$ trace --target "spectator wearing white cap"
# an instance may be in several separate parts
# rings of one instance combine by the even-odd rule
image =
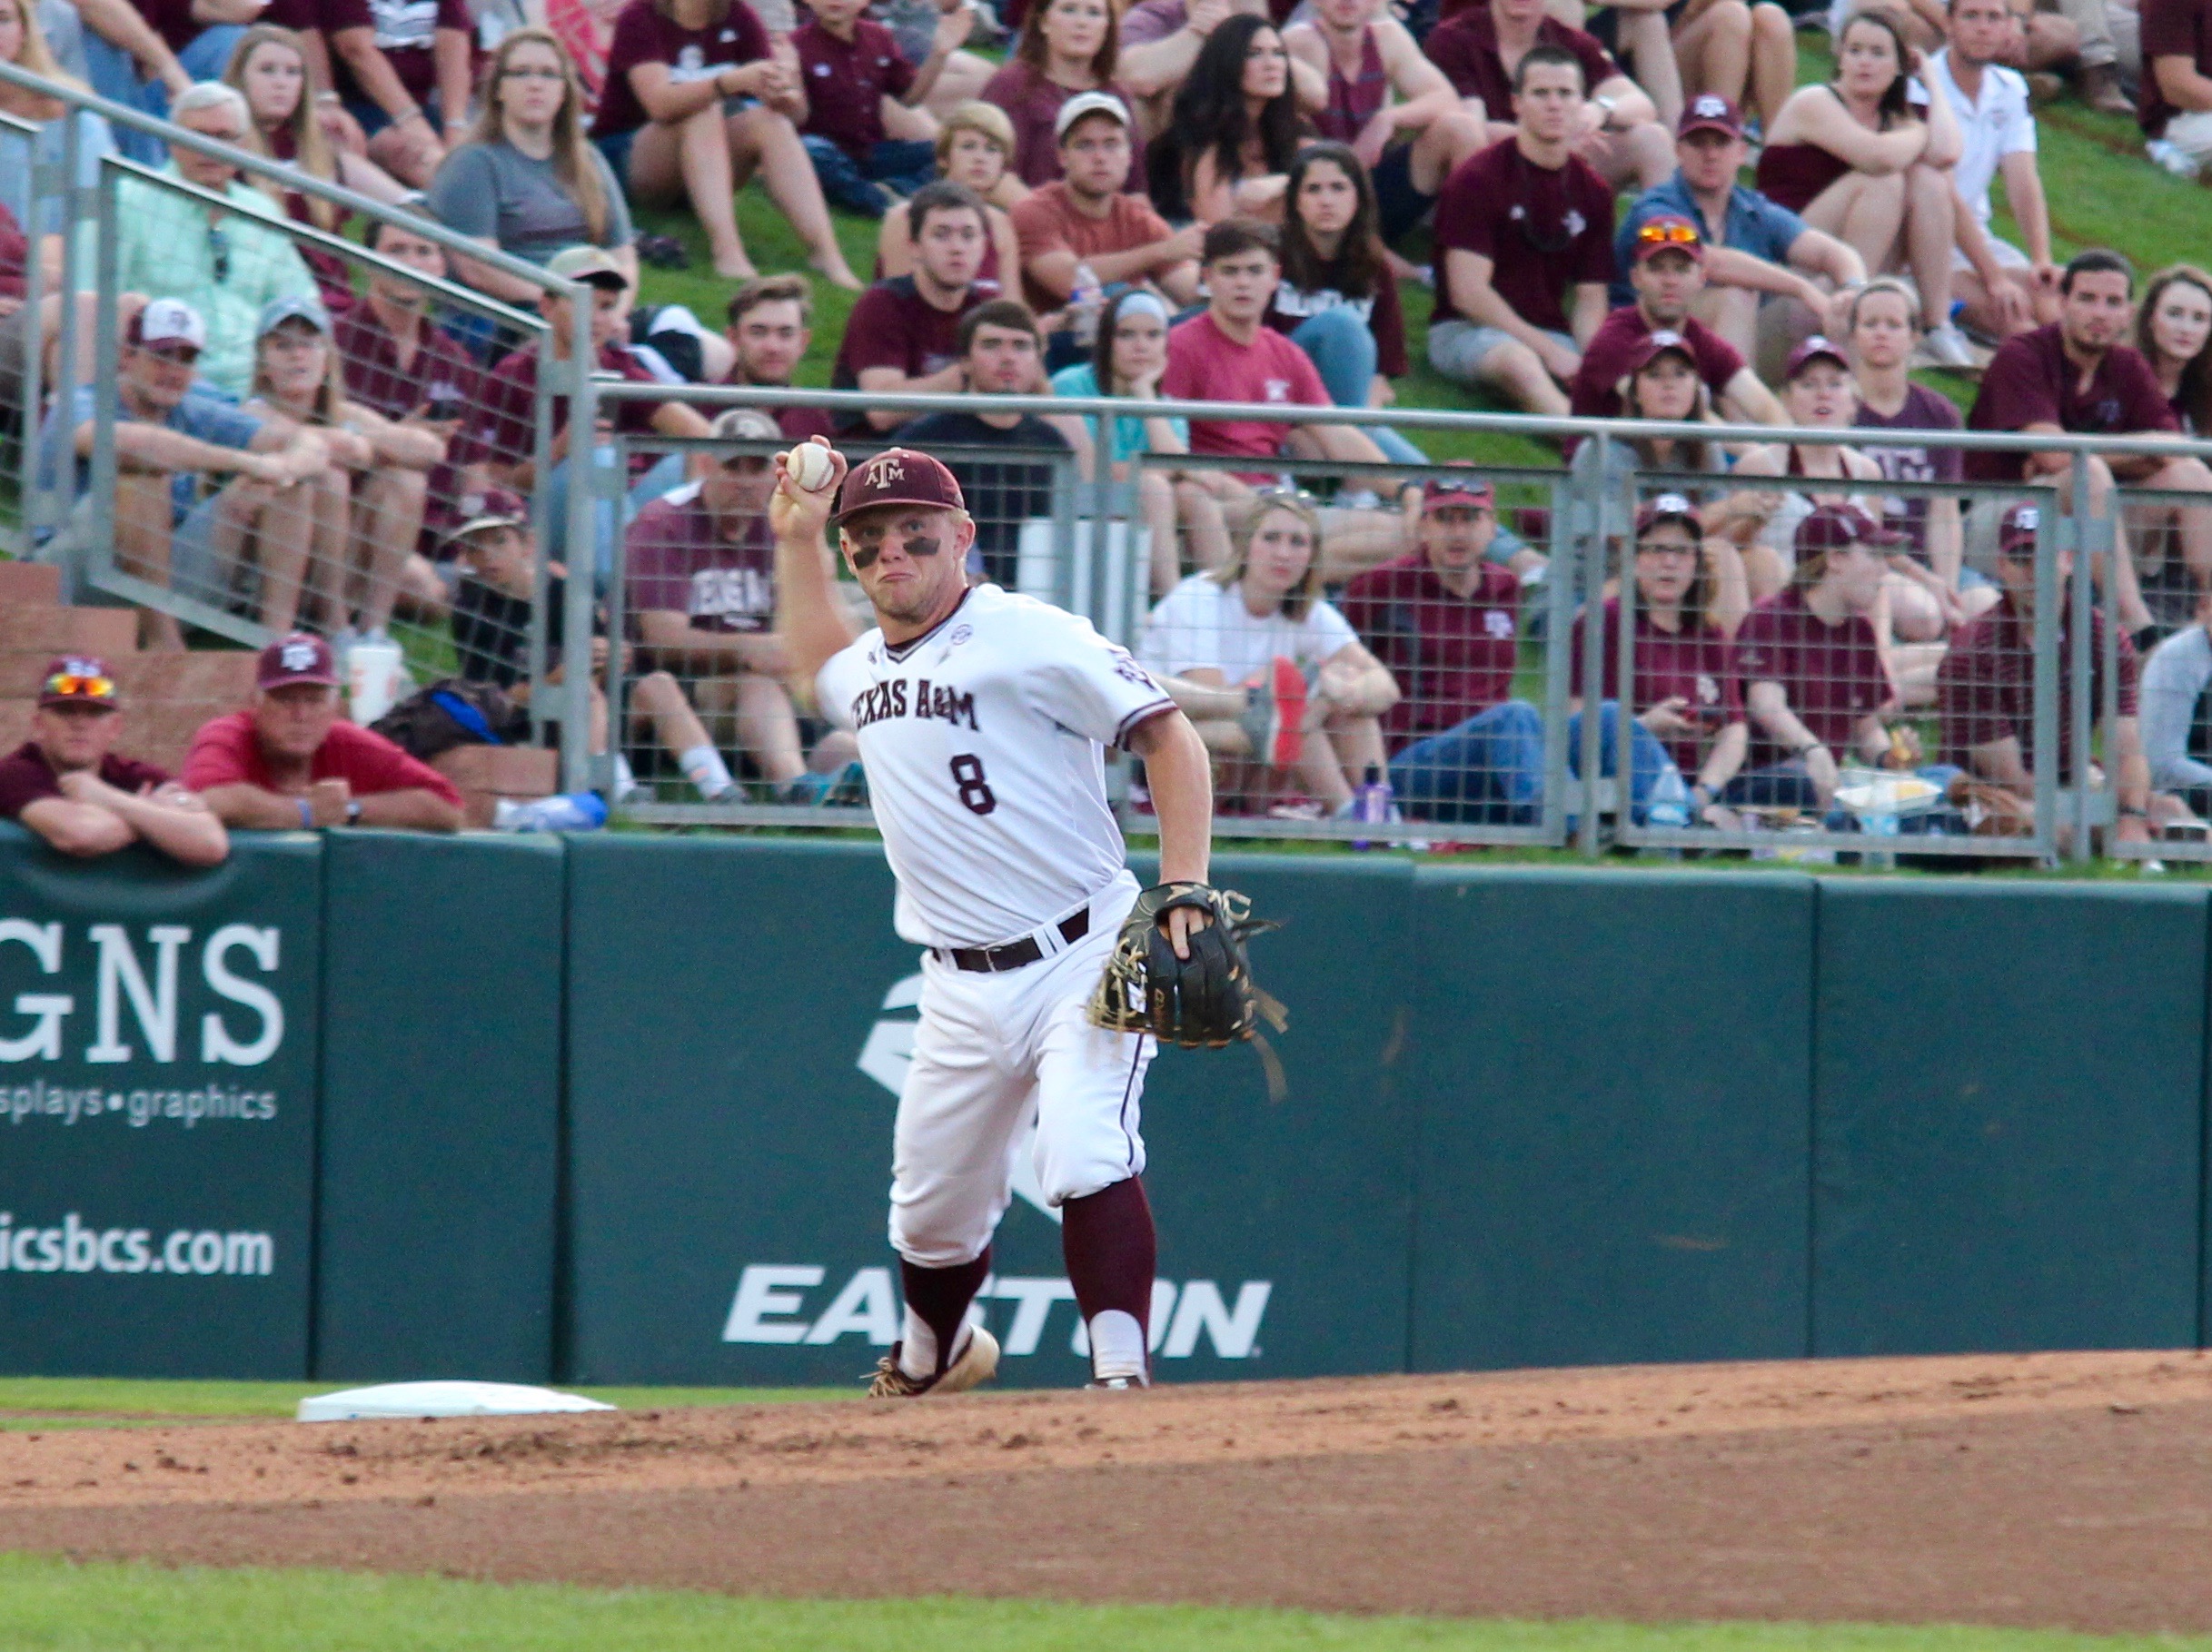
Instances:
[[[689,483],[644,506],[625,534],[625,603],[647,664],[688,687],[690,699],[715,730],[715,743],[742,751],[782,801],[816,801],[858,752],[849,734],[833,729],[822,737],[808,758],[800,723],[783,680],[787,652],[774,628],[774,544],[766,512],[776,480],[770,454],[695,454]],[[714,437],[726,441],[775,442],[787,439],[775,421],[760,411],[738,409],[722,412],[711,427]],[[692,758],[679,751],[679,763],[689,775]]]
[[[245,395],[252,376],[257,322],[264,306],[276,298],[315,293],[313,276],[281,226],[284,210],[267,194],[243,182],[233,164],[178,147],[165,173],[231,203],[220,209],[159,184],[127,179],[120,186],[115,237],[118,291],[172,296],[186,301],[204,317],[206,336],[198,372],[209,384],[233,398]],[[246,143],[251,118],[243,96],[221,82],[196,84],[177,100],[172,118],[187,130],[233,146]]]
[[[396,420],[349,397],[327,315],[312,298],[291,297],[273,301],[261,317],[249,413],[281,415],[321,435],[334,462],[307,488],[315,519],[306,568],[291,578],[319,614],[321,629],[338,635],[341,652],[353,635],[384,640],[407,559],[413,552],[424,518],[430,476],[448,457],[448,437],[437,424],[413,415]],[[264,612],[269,611],[267,585],[278,576],[263,560]],[[291,629],[291,614],[263,622]]]
[[[330,455],[321,437],[287,419],[257,417],[193,382],[208,336],[205,323],[190,303],[164,296],[144,305],[127,323],[119,354],[114,446],[118,475],[112,511],[118,570],[214,607],[228,606],[233,593],[217,546],[254,541],[263,556],[288,567],[304,559],[313,522],[300,487],[324,473]],[[71,459],[77,504],[40,556],[63,567],[72,600],[94,600],[76,582],[108,503],[88,494],[96,417],[94,387],[79,385],[72,407],[51,413],[45,431],[43,462],[50,480]],[[150,647],[182,648],[177,621],[163,610],[141,610],[141,636]],[[202,498],[203,476],[231,479]]]
[[[319,638],[295,632],[268,645],[259,656],[253,700],[250,708],[213,719],[197,731],[182,777],[229,826],[278,830],[366,826],[451,833],[461,828],[461,796],[448,779],[382,737],[340,716],[337,666],[330,646]]]
[[[1134,143],[1127,107],[1111,92],[1086,92],[1066,99],[1054,120],[1059,175],[1032,191],[1010,213],[1020,248],[1023,292],[1038,314],[1056,310],[1076,296],[1086,272],[1102,300],[1128,285],[1154,285],[1181,306],[1196,302],[1204,226],[1194,223],[1179,231],[1171,228],[1145,194],[1126,189]],[[1069,329],[1062,366],[1079,359],[1080,346]]]

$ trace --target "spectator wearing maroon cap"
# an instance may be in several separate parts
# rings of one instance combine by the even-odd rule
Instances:
[[[16,819],[61,854],[85,858],[109,854],[141,840],[187,866],[211,866],[227,857],[228,835],[205,803],[152,764],[114,755],[124,722],[116,683],[106,664],[96,658],[65,657],[51,661],[42,678],[28,742],[0,761],[0,818]]]
[[[772,458],[765,455],[695,455],[690,482],[644,506],[625,534],[625,604],[649,665],[688,687],[689,699],[718,731],[715,744],[742,750],[783,801],[813,801],[858,752],[850,734],[834,729],[818,742],[809,764],[799,719],[783,678],[786,651],[774,628],[774,545],[766,513],[776,483]],[[712,434],[724,440],[779,440],[778,426],[759,410],[729,410],[716,419]]]
[[[1886,556],[1897,537],[1852,504],[1823,504],[1800,521],[1795,533],[1795,564],[1788,588],[1757,605],[1736,635],[1734,664],[1751,723],[1749,768],[1723,791],[1721,801],[1733,806],[1826,807],[1836,794],[1841,762],[1891,763],[1892,737],[1884,718],[1897,705],[1871,619],[1881,594]],[[1909,728],[1899,729],[1910,767],[1918,754]]]
[[[1614,417],[1621,411],[1621,383],[1641,353],[1640,345],[1655,331],[1665,331],[1680,335],[1714,402],[1734,423],[1786,423],[1784,410],[1732,345],[1696,319],[1691,312],[1705,284],[1705,250],[1696,224],[1679,215],[1658,215],[1646,219],[1632,235],[1629,277],[1635,302],[1612,311],[1587,342],[1571,390],[1571,411],[1579,417]]]
[[[2034,796],[2036,547],[2042,519],[2040,507],[2022,503],[2007,509],[1999,527],[1995,569],[2004,594],[1999,603],[1955,637],[1936,678],[1944,759],[2031,804]],[[2101,765],[2113,775],[2120,816],[2117,835],[2123,841],[2145,841],[2153,804],[2150,772],[2138,718],[2138,652],[2124,632],[2115,640],[2118,667],[2113,718],[2101,722]],[[2056,719],[2059,785],[2074,785],[2072,649],[2068,638],[2073,552],[2057,550],[2058,602],[2057,614],[2058,701]],[[2108,618],[2100,606],[2090,610],[2088,702],[2093,727],[2103,717]]]
[[[1681,777],[1696,777],[1689,789],[1693,818],[1726,830],[1740,824],[1717,800],[1741,770],[1750,742],[1748,727],[1731,655],[1729,629],[1718,616],[1721,569],[1693,502],[1678,492],[1652,498],[1639,511],[1635,522],[1632,716],[1635,724],[1632,768],[1639,802],[1651,791],[1642,742],[1647,735],[1660,743]],[[1603,602],[1602,648],[1602,747],[1611,761],[1619,695],[1620,597]],[[1571,701],[1578,717],[1582,708],[1585,612],[1575,618],[1570,642]],[[1579,727],[1569,735],[1569,757],[1579,762]]]
[[[1576,103],[1563,144],[1603,179],[1610,190],[1656,185],[1670,172],[1671,143],[1651,96],[1625,74],[1595,38],[1547,15],[1543,0],[1486,0],[1449,17],[1429,33],[1423,50],[1463,97],[1480,101],[1493,143],[1515,136],[1518,104],[1525,94],[1522,67],[1532,54],[1542,52],[1548,61],[1574,64],[1582,98]],[[1661,22],[1651,51],[1663,54],[1669,80],[1674,66]]]
[[[868,0],[818,0],[810,5],[811,20],[790,34],[807,112],[800,123],[801,140],[828,199],[870,217],[880,217],[889,203],[935,177],[934,120],[919,110],[970,30],[975,14],[964,5],[939,14],[927,58],[918,67],[904,56],[889,29],[863,16]]]
[[[535,483],[535,401],[541,351],[534,341],[505,357],[487,381],[471,446],[497,484],[527,496]],[[622,263],[600,248],[581,245],[560,252],[547,266],[550,272],[593,289],[590,345],[599,368],[631,382],[658,381],[622,340],[630,280]],[[571,472],[568,397],[557,393],[551,400],[551,470],[547,480],[547,520],[539,527],[549,556],[565,554]],[[709,421],[685,402],[630,401],[609,403],[600,413],[602,423],[630,433],[695,438],[708,434]],[[680,456],[632,453],[627,480],[630,510],[683,480]],[[574,345],[570,302],[548,291],[540,296],[539,309],[547,322],[552,361],[557,371],[570,360]],[[595,537],[600,564],[610,560],[619,514],[612,500],[595,503]],[[611,463],[610,452],[595,449],[590,463]]]
[[[337,668],[329,645],[318,638],[296,632],[267,646],[260,656],[252,707],[213,719],[198,730],[185,761],[183,780],[228,826],[263,829],[316,828],[359,825],[452,833],[461,826],[461,796],[447,778],[378,734],[339,717]]]
[[[1705,285],[1693,305],[1693,313],[1750,360],[1757,351],[1762,301],[1774,300],[1797,306],[1796,326],[1840,326],[1837,295],[1867,281],[1867,269],[1859,253],[1843,241],[1807,225],[1802,218],[1738,179],[1750,156],[1741,111],[1733,102],[1713,93],[1691,98],[1677,124],[1674,174],[1639,197],[1624,215],[1615,236],[1616,262],[1621,272],[1612,293],[1617,304],[1635,296],[1626,279],[1640,227],[1654,216],[1687,218],[1698,229],[1705,252]]]
[[[1516,132],[1458,167],[1443,187],[1435,213],[1436,301],[1426,341],[1430,363],[1448,379],[1493,389],[1531,412],[1564,417],[1571,407],[1560,386],[1571,381],[1581,367],[1581,350],[1603,321],[1612,266],[1609,235],[1612,193],[1572,149],[1583,118],[1583,70],[1570,51],[1539,44],[1522,55],[1514,70]]]
[[[957,392],[967,387],[958,339],[960,321],[975,306],[999,296],[998,287],[977,277],[991,234],[984,200],[964,185],[941,180],[916,191],[908,209],[916,262],[912,274],[876,282],[856,302],[847,321],[832,371],[831,388],[885,393]],[[915,415],[907,411],[872,410],[847,423],[850,430],[892,431]]]
[[[2178,438],[2177,422],[2151,366],[2125,341],[2132,315],[2133,268],[2117,252],[2095,250],[2076,255],[2060,276],[2060,320],[2006,340],[1990,360],[1968,420],[1969,429]],[[2101,514],[2113,482],[2212,494],[2212,470],[2197,459],[2147,454],[2113,460],[2092,455],[2088,462],[2091,513]],[[2072,460],[2064,451],[2028,453],[1969,453],[1964,467],[1969,481],[2055,481],[2061,505],[2070,509]],[[2183,559],[2198,589],[2212,586],[2212,507],[2130,509],[2130,526],[2171,522],[2178,527]],[[2099,560],[2091,569],[2123,628],[2133,635],[2151,623],[2131,556],[2122,556],[2108,587]],[[1981,564],[1969,542],[1969,561]]]

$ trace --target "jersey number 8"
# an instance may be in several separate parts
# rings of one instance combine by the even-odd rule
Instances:
[[[981,760],[971,753],[953,757],[949,764],[950,773],[956,783],[960,802],[972,813],[981,816],[992,813],[996,806],[996,797],[987,783]]]

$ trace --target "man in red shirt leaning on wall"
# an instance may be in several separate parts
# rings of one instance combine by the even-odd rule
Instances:
[[[317,828],[358,825],[443,832],[457,831],[462,821],[460,795],[449,780],[390,741],[338,716],[338,675],[330,647],[319,638],[295,633],[269,645],[260,655],[253,703],[249,709],[216,718],[200,728],[186,759],[183,779],[228,826],[266,829]]]

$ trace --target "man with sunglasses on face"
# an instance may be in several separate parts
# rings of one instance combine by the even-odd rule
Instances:
[[[1612,311],[1587,343],[1571,392],[1572,411],[1577,416],[1612,418],[1621,413],[1620,384],[1643,354],[1643,345],[1654,331],[1673,331],[1685,342],[1715,406],[1733,420],[1780,425],[1789,422],[1783,408],[1732,345],[1694,318],[1691,310],[1705,283],[1705,249],[1697,226],[1680,215],[1659,215],[1646,221],[1632,235],[1630,279],[1635,302]]]
[[[251,390],[258,319],[265,305],[282,297],[312,297],[317,291],[309,268],[280,228],[283,210],[266,193],[243,181],[233,164],[180,146],[174,150],[167,174],[230,202],[227,211],[158,184],[125,179],[120,187],[116,227],[119,292],[173,295],[189,302],[206,319],[208,337],[198,369],[202,379],[227,396],[243,399]],[[251,117],[243,95],[220,82],[196,84],[176,102],[172,118],[187,131],[235,146],[247,143]]]
[[[105,662],[93,657],[66,657],[51,661],[42,678],[28,742],[0,761],[0,818],[15,819],[62,854],[86,858],[110,854],[141,840],[188,866],[213,866],[227,856],[227,833],[205,803],[154,765],[114,755],[124,721],[116,683]]]
[[[835,777],[855,754],[850,736],[833,731],[820,740],[808,764],[800,721],[782,679],[787,653],[775,630],[774,543],[766,511],[776,481],[770,455],[705,454],[693,457],[690,481],[645,506],[626,533],[625,606],[646,658],[639,664],[668,672],[686,687],[701,717],[735,727],[717,741],[747,752],[780,802],[826,801]],[[779,440],[779,424],[762,411],[729,410],[714,420],[712,436],[727,441]],[[703,793],[722,764],[718,748],[703,755],[679,754],[679,767],[707,772]]]

